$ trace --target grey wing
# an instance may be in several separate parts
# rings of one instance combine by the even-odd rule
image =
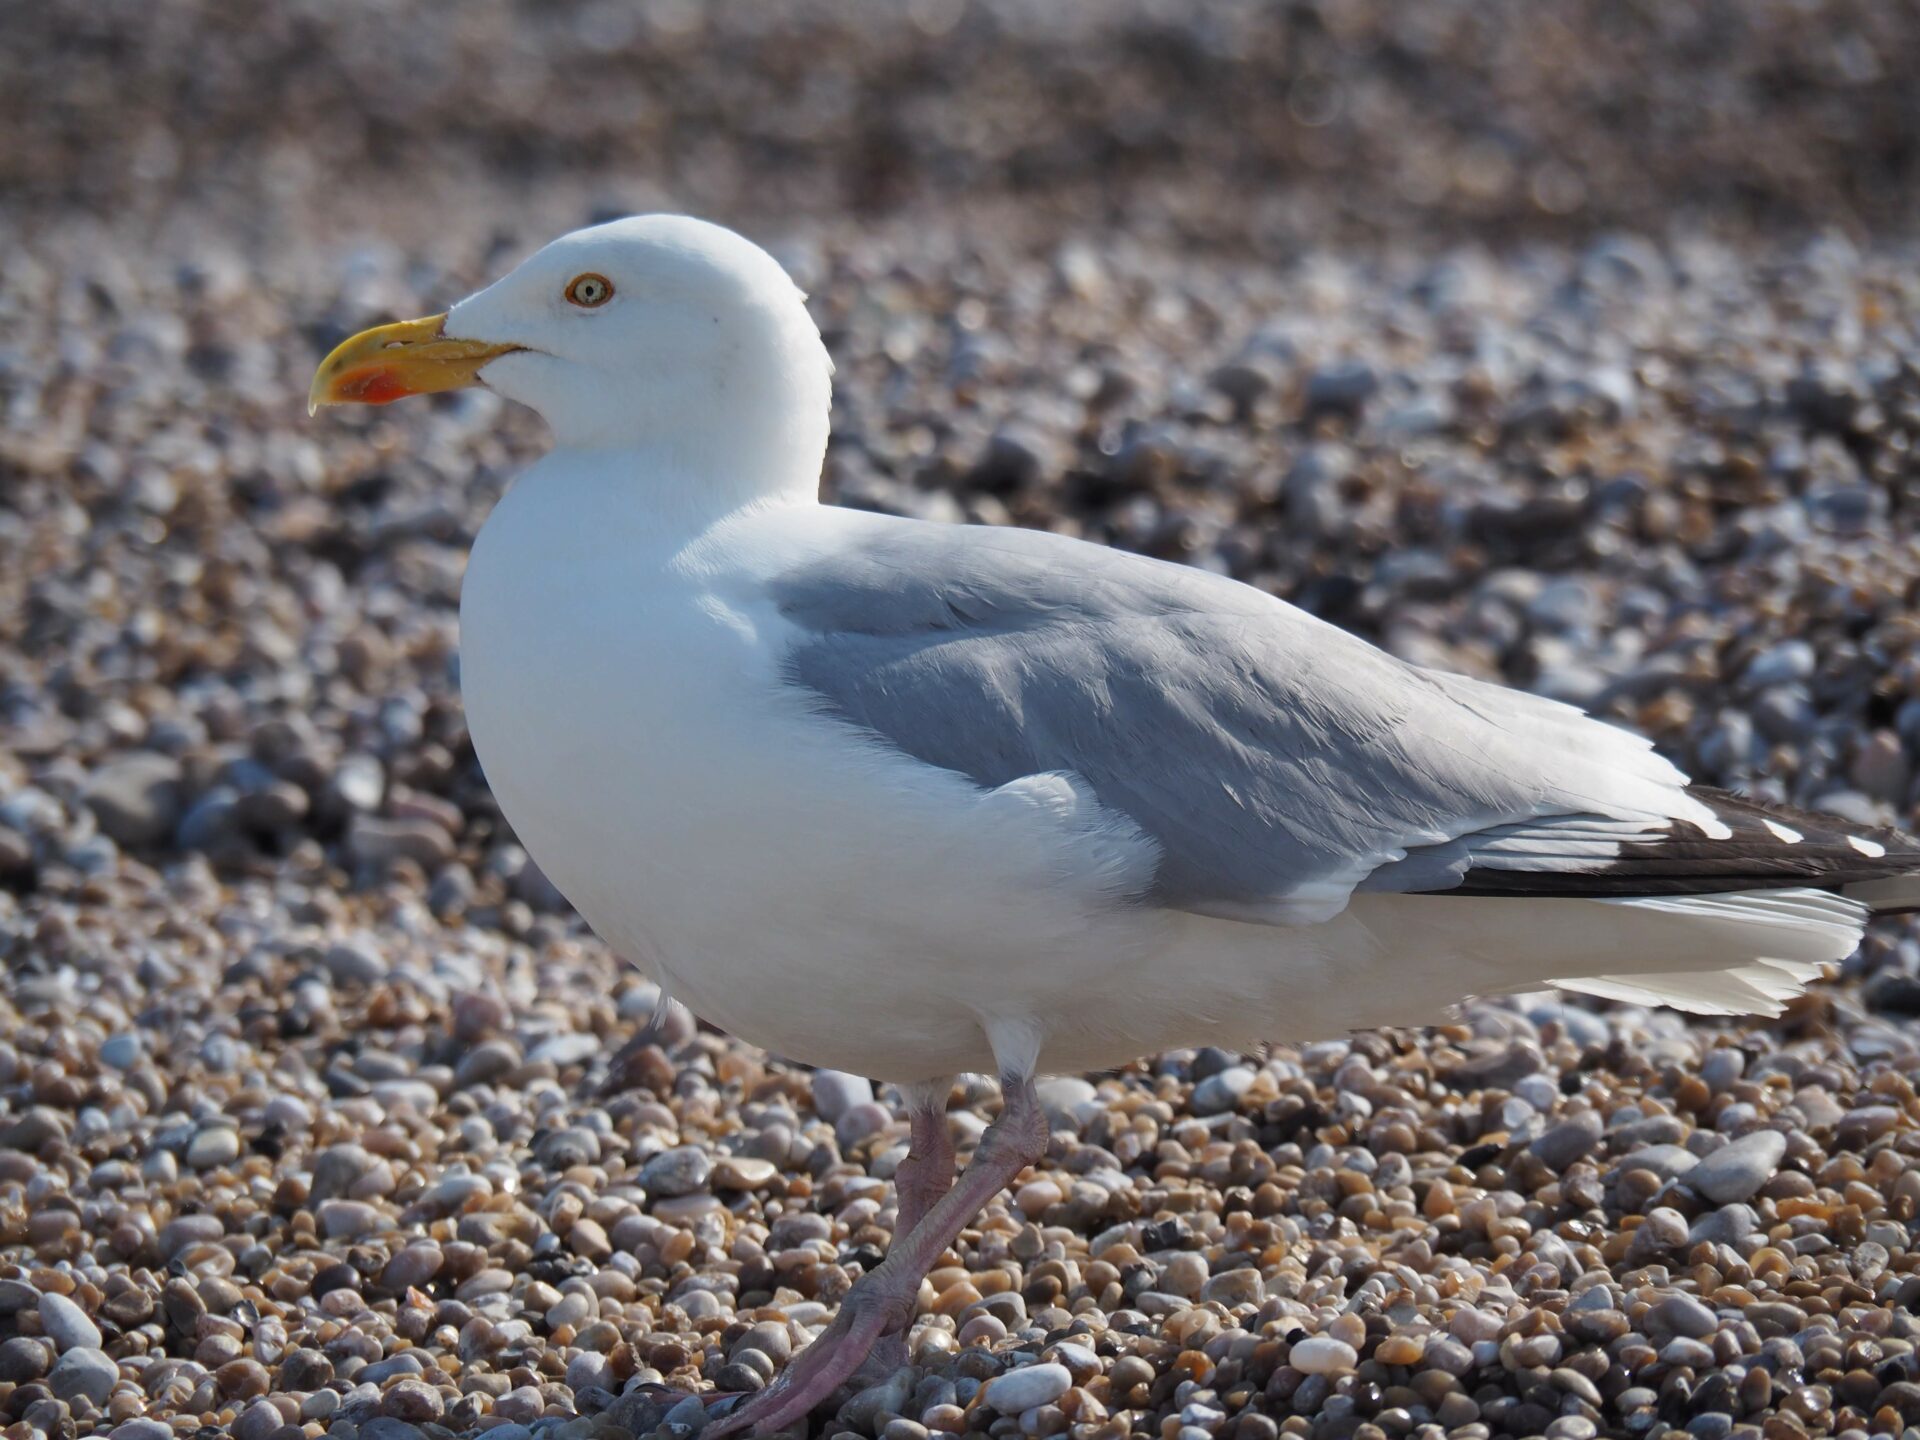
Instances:
[[[825,710],[917,758],[993,788],[1038,772],[1071,772],[1159,845],[1152,902],[1241,920],[1312,921],[1336,913],[1355,889],[1446,890],[1487,874],[1596,873],[1627,848],[1681,834],[1701,844],[1726,837],[1729,828],[1643,740],[1548,700],[1410,666],[1261,592],[1214,575],[1037,532],[869,519],[848,543],[778,576],[772,595],[799,634],[786,668]]]

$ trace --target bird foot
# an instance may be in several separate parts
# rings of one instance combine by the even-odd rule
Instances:
[[[857,1368],[850,1383],[861,1389],[888,1381],[901,1369],[910,1364],[905,1331],[883,1334],[875,1343],[864,1361]]]
[[[832,1325],[790,1362],[773,1384],[733,1412],[710,1423],[702,1432],[702,1440],[725,1440],[729,1436],[766,1433],[782,1429],[808,1414],[856,1376],[884,1336],[910,1319],[919,1288],[919,1276],[900,1271],[890,1274],[884,1264],[864,1278],[847,1294]]]
[[[691,1403],[709,1419],[737,1407],[749,1397],[743,1393],[713,1390],[691,1391],[658,1383],[644,1384],[624,1393],[616,1399],[610,1413],[625,1429],[637,1434],[645,1434],[655,1429],[670,1415]],[[682,1419],[693,1418],[683,1412]]]

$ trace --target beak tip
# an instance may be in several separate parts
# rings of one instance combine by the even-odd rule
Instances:
[[[477,384],[480,367],[518,346],[444,337],[445,315],[378,326],[343,340],[320,364],[307,399],[310,418],[322,407],[355,403],[381,405],[407,396],[432,393]]]

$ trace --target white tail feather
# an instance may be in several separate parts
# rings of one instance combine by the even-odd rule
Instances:
[[[1658,970],[1555,978],[1551,983],[1565,990],[1628,1003],[1664,1005],[1697,1014],[1724,1015],[1753,1014],[1775,1015],[1827,966],[1844,959],[1858,944],[1868,907],[1859,900],[1812,890],[1773,890],[1718,895],[1662,897],[1600,902],[1628,906],[1692,922],[1674,936],[1690,940],[1669,956],[1635,956],[1662,962]]]

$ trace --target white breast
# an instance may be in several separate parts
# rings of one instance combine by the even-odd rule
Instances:
[[[521,480],[489,520],[470,561],[462,599],[462,682],[475,748],[507,818],[550,877],[609,944],[655,972],[702,1017],[789,1057],[906,1080],[992,1065],[978,1020],[1007,1012],[1071,1011],[1115,966],[1152,945],[1153,919],[1114,911],[1091,877],[1114,858],[1086,853],[1070,781],[1028,780],[986,795],[961,777],[920,765],[814,713],[777,673],[786,640],[778,614],[753,602],[752,545],[693,579],[674,560],[685,547],[626,490],[538,469]],[[1132,860],[1147,875],[1153,858],[1144,846]]]

